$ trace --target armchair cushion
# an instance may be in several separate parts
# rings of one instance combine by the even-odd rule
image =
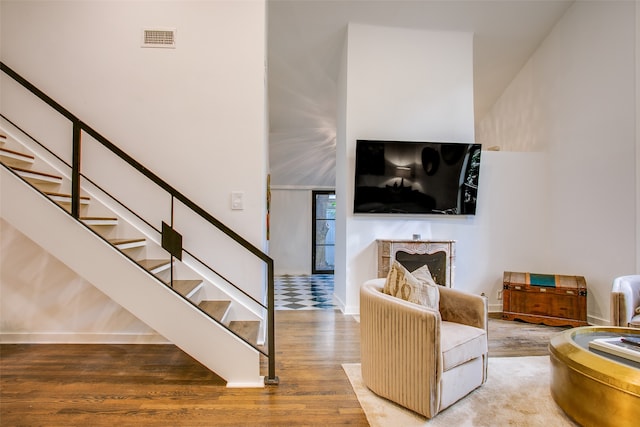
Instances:
[[[439,308],[439,294],[438,285],[434,282],[426,265],[415,271],[417,275],[412,274],[403,266],[398,262],[394,260],[387,277],[384,287],[383,292],[389,295],[436,310]]]
[[[465,325],[459,323],[443,321],[441,324],[441,347],[443,362],[443,370],[447,371],[471,360],[485,355],[488,347],[486,331],[482,329]]]

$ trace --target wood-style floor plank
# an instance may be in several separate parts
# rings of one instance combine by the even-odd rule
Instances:
[[[225,387],[224,381],[173,345],[0,345],[0,425],[7,426],[201,426],[247,425],[256,426],[336,426],[343,425],[364,426],[369,425],[341,365],[359,362],[359,325],[354,318],[335,311],[277,311],[276,316],[277,373],[281,385],[255,389],[231,389]],[[564,329],[490,319],[490,356],[509,356],[545,353],[549,336]]]

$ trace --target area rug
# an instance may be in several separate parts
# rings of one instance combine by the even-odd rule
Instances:
[[[376,395],[362,383],[360,364],[342,364],[344,369],[352,385],[369,423],[373,427],[410,426],[449,427],[469,427],[502,426],[531,427],[572,427],[577,426],[557,405],[551,396],[549,388],[550,372],[549,356],[530,356],[526,357],[489,357],[488,380],[484,385],[433,418],[428,419]]]

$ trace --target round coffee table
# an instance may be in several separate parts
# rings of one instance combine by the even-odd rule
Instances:
[[[625,336],[640,337],[640,329],[611,327],[588,326],[570,329],[556,335],[550,341],[551,379],[550,383],[551,393],[555,401],[565,412],[570,417],[580,424],[586,426],[635,426],[640,418],[640,363],[627,360],[605,353],[589,349],[589,342],[598,338]]]

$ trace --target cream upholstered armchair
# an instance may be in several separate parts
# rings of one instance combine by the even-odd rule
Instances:
[[[488,320],[486,298],[446,287],[438,287],[440,295],[439,311],[400,299],[382,292],[386,279],[375,279],[367,282],[361,287],[360,297],[361,345],[362,377],[368,388],[377,394],[427,417],[431,418],[486,382],[488,355],[487,332]]]
[[[630,275],[618,277],[614,280],[611,293],[611,309],[613,325],[618,326],[640,328],[640,275]]]

